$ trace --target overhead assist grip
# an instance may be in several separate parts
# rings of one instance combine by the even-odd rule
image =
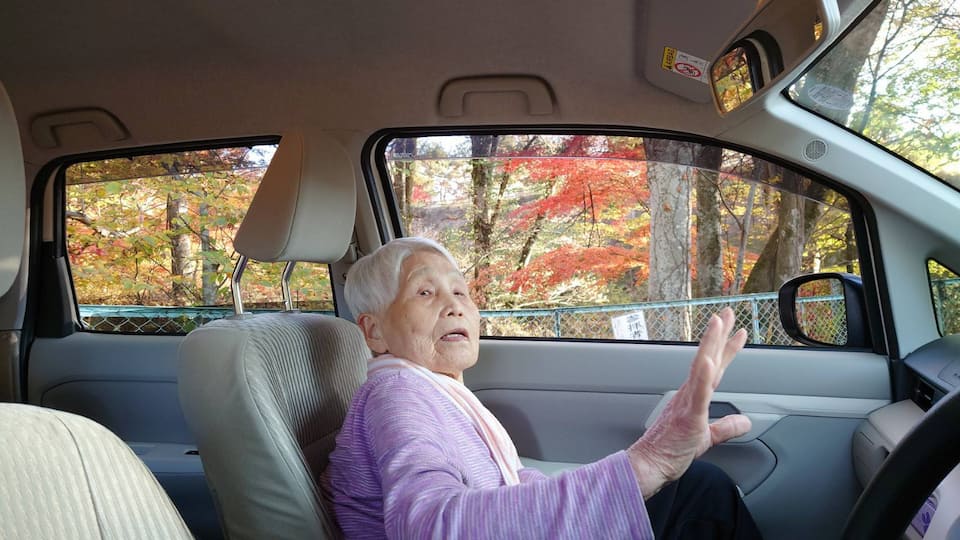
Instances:
[[[518,94],[525,98],[527,114],[533,116],[552,115],[555,111],[555,101],[553,92],[548,83],[540,77],[523,75],[511,75],[507,76],[483,76],[459,78],[450,80],[442,88],[439,97],[439,112],[441,116],[452,118],[473,114],[468,108],[467,101],[469,96],[480,94],[488,99],[512,102]]]
[[[127,129],[116,117],[106,110],[98,108],[85,108],[40,114],[31,121],[31,137],[36,144],[43,148],[55,148],[64,145],[64,141],[58,136],[58,131],[64,128],[75,126],[93,126],[105,142],[114,142],[126,140],[129,136]]]

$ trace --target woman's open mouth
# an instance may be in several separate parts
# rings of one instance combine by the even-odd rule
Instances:
[[[458,341],[466,341],[470,339],[466,330],[461,328],[459,328],[445,334],[441,337],[441,341],[453,342]]]

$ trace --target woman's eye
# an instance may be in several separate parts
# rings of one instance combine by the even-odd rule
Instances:
[[[454,291],[454,295],[459,296],[466,296],[464,292],[460,291]]]
[[[432,293],[432,291],[427,289],[422,289],[424,290],[420,290],[418,293],[419,296],[430,296]]]

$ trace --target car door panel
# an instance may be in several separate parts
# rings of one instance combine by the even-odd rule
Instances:
[[[755,421],[755,429],[750,434],[712,449],[702,457],[726,470],[746,494],[746,500],[767,538],[827,538],[837,535],[860,490],[853,471],[851,441],[858,425],[873,410],[890,402],[890,385],[886,359],[873,353],[794,349],[748,348],[741,352],[726,373],[713,401],[732,404]],[[478,365],[464,373],[466,382],[500,419],[513,438],[525,464],[555,474],[626,448],[649,426],[686,377],[695,348],[691,346],[626,343],[560,342],[498,339],[483,341]]]
[[[177,351],[182,336],[159,336],[104,334],[77,332],[65,338],[37,338],[31,347],[28,383],[28,402],[55,408],[89,417],[103,424],[125,440],[192,444],[193,440],[180,409],[176,383]]]
[[[167,492],[197,538],[221,538],[220,526],[193,437],[180,408],[177,385],[177,351],[183,336],[130,335],[77,332],[64,338],[37,338],[31,347],[28,383],[28,402],[78,414],[101,423],[123,439],[150,469]]]

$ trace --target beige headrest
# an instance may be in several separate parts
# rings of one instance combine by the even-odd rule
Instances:
[[[356,188],[352,162],[338,141],[325,134],[288,133],[284,135],[235,238],[234,245],[238,252],[257,261],[295,261],[331,263],[340,259],[348,248],[354,225],[356,205]]]
[[[23,155],[20,143],[19,132],[12,105],[2,83],[0,83],[0,231],[5,231],[0,237],[0,295],[6,293],[12,284],[19,269],[25,232],[25,179]]]

